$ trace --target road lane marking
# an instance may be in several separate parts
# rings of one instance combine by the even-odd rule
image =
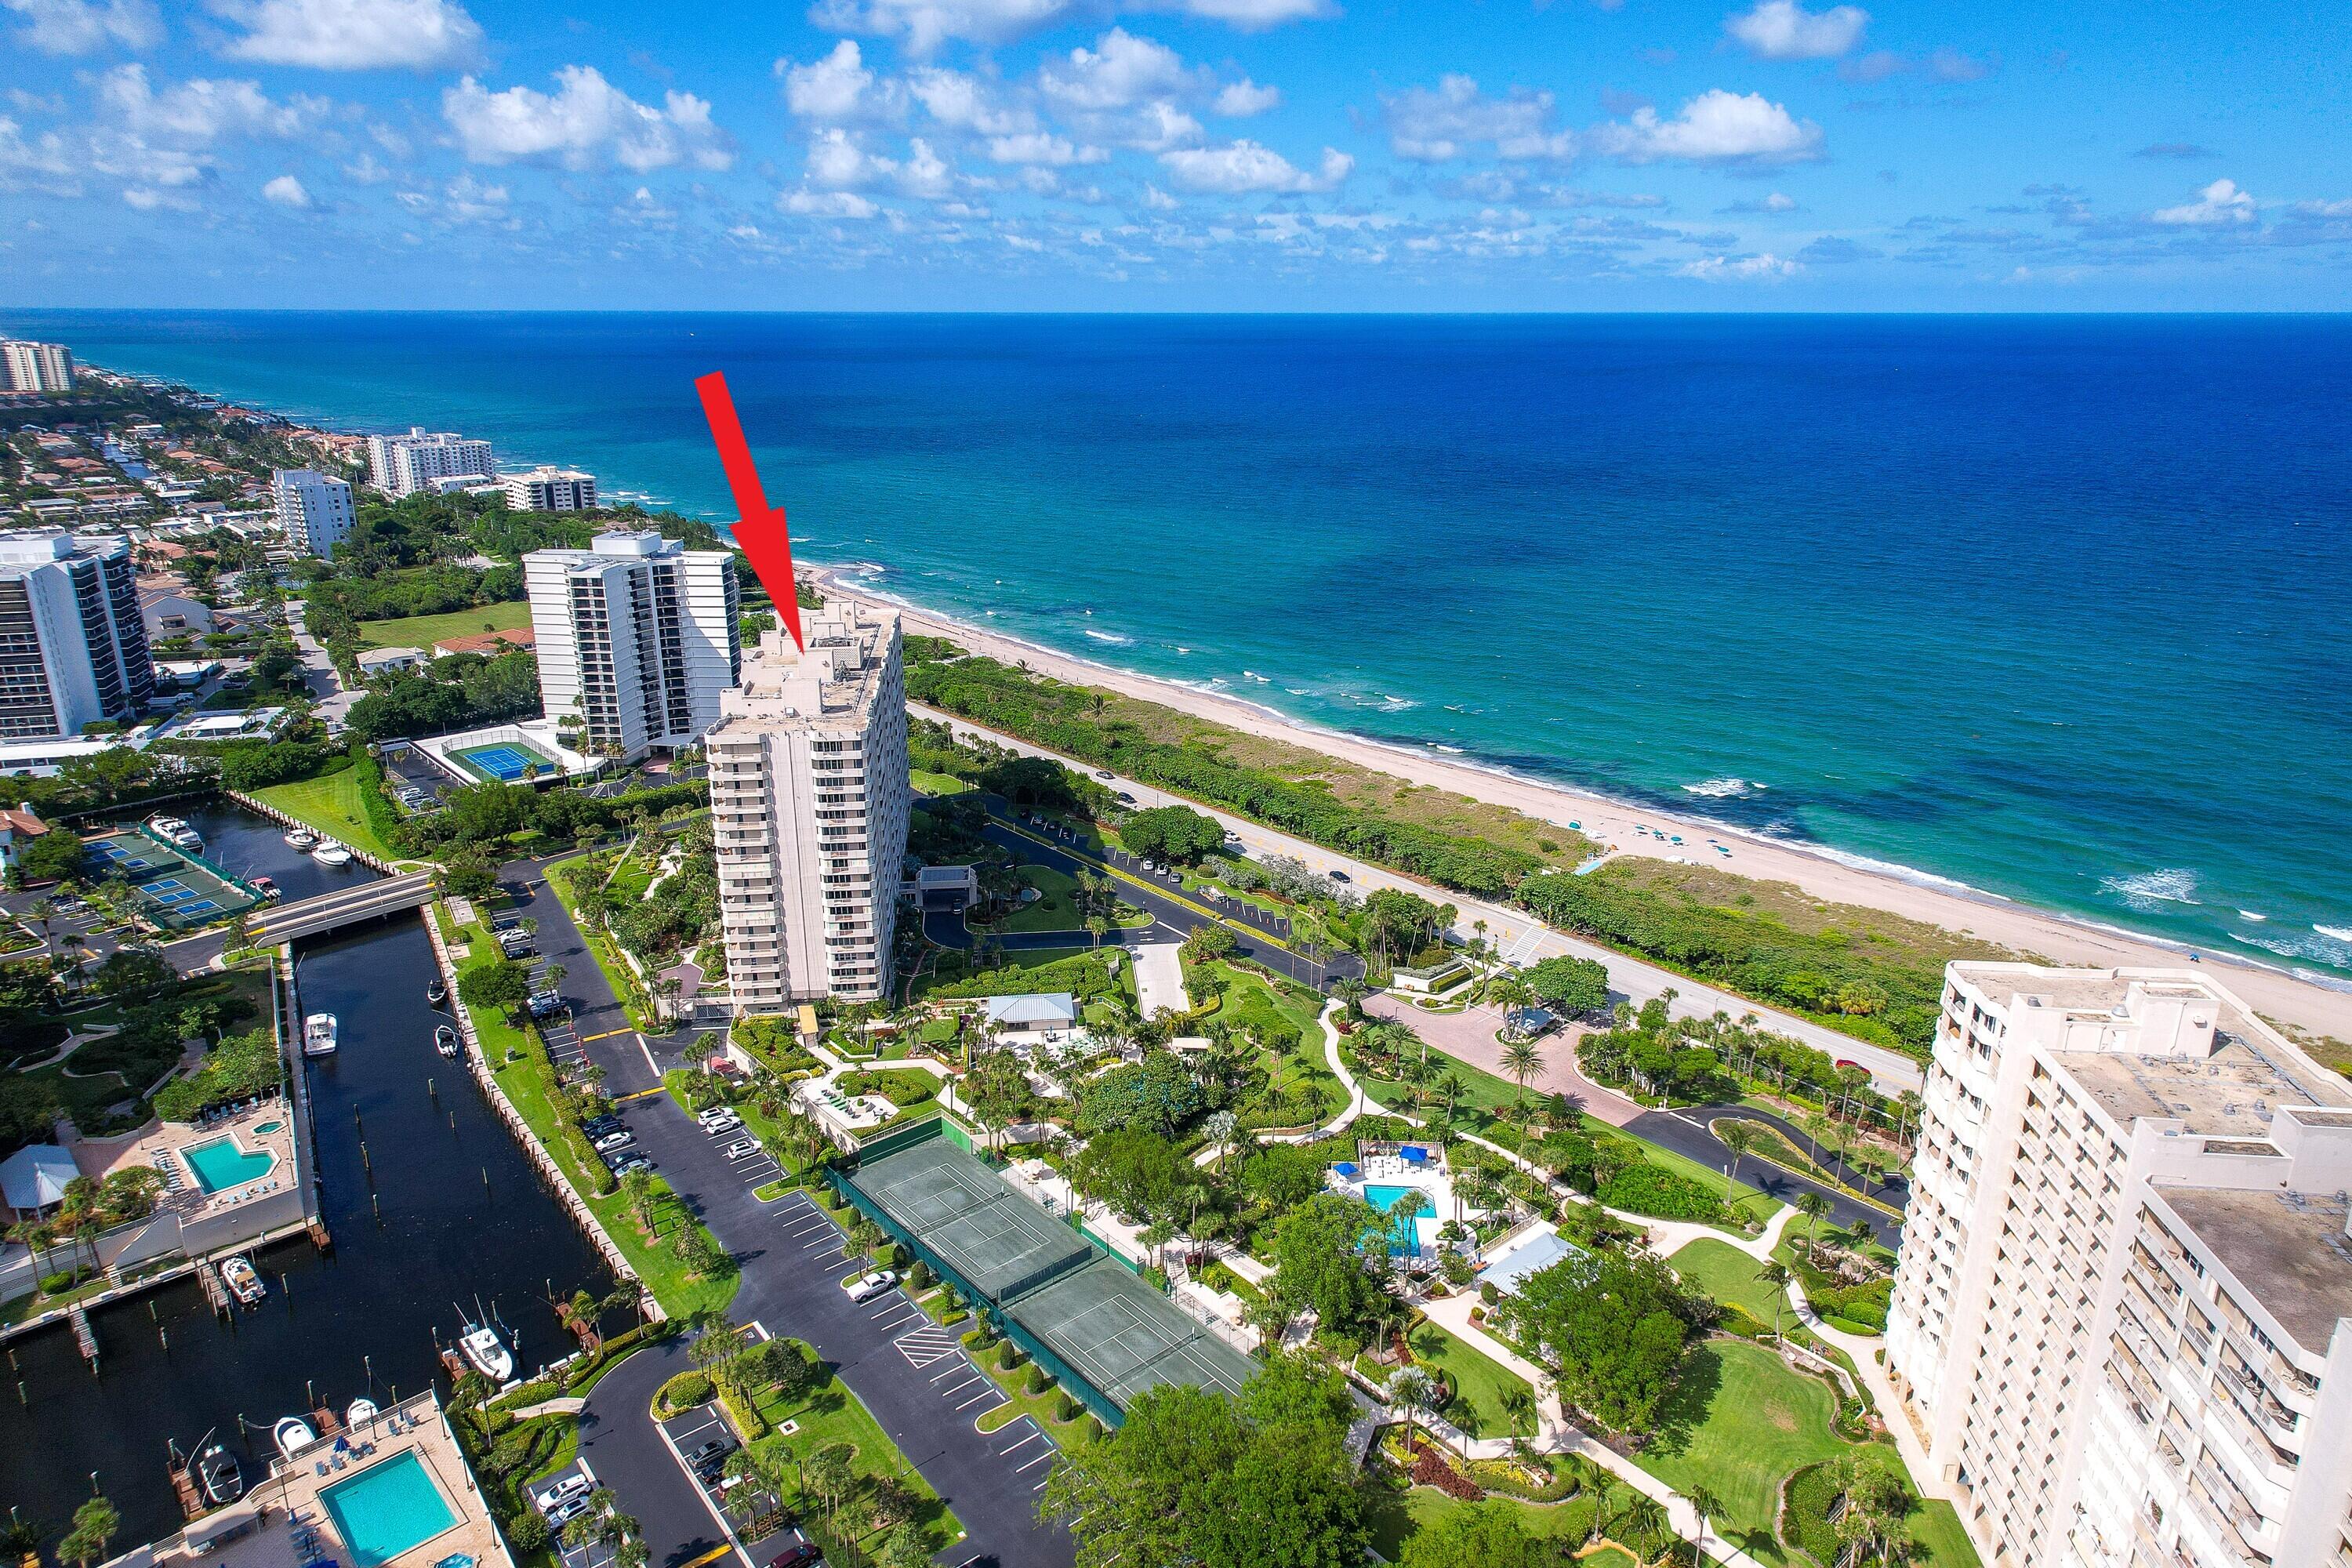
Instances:
[[[628,1103],[667,1094],[667,1090],[666,1087],[657,1087],[614,1097],[614,1103]]]
[[[591,1036],[585,1037],[584,1043],[635,1032],[631,1029],[625,1027]]]

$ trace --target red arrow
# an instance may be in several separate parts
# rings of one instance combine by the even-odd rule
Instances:
[[[723,373],[714,372],[698,378],[695,383],[740,518],[732,531],[799,649],[805,649],[785,512],[768,504]]]

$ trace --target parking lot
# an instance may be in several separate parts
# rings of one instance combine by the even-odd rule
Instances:
[[[533,1503],[549,1521],[551,1530],[557,1539],[556,1552],[564,1568],[612,1568],[614,1554],[608,1544],[593,1542],[578,1545],[562,1544],[561,1538],[564,1524],[550,1508],[550,1500],[584,1494],[583,1488],[593,1489],[599,1481],[584,1461],[576,1459],[551,1475],[533,1483],[530,1489]]]
[[[714,1402],[693,1409],[658,1424],[664,1441],[703,1499],[726,1536],[749,1564],[758,1565],[805,1541],[782,1499],[747,1481],[731,1481],[722,1473],[726,1458],[738,1447],[733,1433]]]

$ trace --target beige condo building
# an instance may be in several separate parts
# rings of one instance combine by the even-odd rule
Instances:
[[[817,614],[801,652],[782,630],[771,630],[742,668],[740,686],[720,699],[720,721],[706,738],[729,980],[736,1013],[775,1013],[796,1002],[827,996],[853,1002],[875,999],[887,988],[911,803],[899,617],[845,605]]]
[[[2042,1568],[2347,1568],[2352,1559],[2352,1248],[2345,1195],[2352,1184],[2352,1092],[2200,970],[2079,970],[1964,961],[1949,965],[1886,1337],[1885,1363],[1911,1423],[1986,1563]]]

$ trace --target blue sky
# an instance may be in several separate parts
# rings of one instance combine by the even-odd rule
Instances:
[[[1813,5],[1811,0],[1565,0],[1402,5],[1334,0],[848,0],[713,6],[503,0],[0,0],[0,276],[19,305],[1118,310],[2338,310],[2352,301],[2352,8],[2338,5]]]

